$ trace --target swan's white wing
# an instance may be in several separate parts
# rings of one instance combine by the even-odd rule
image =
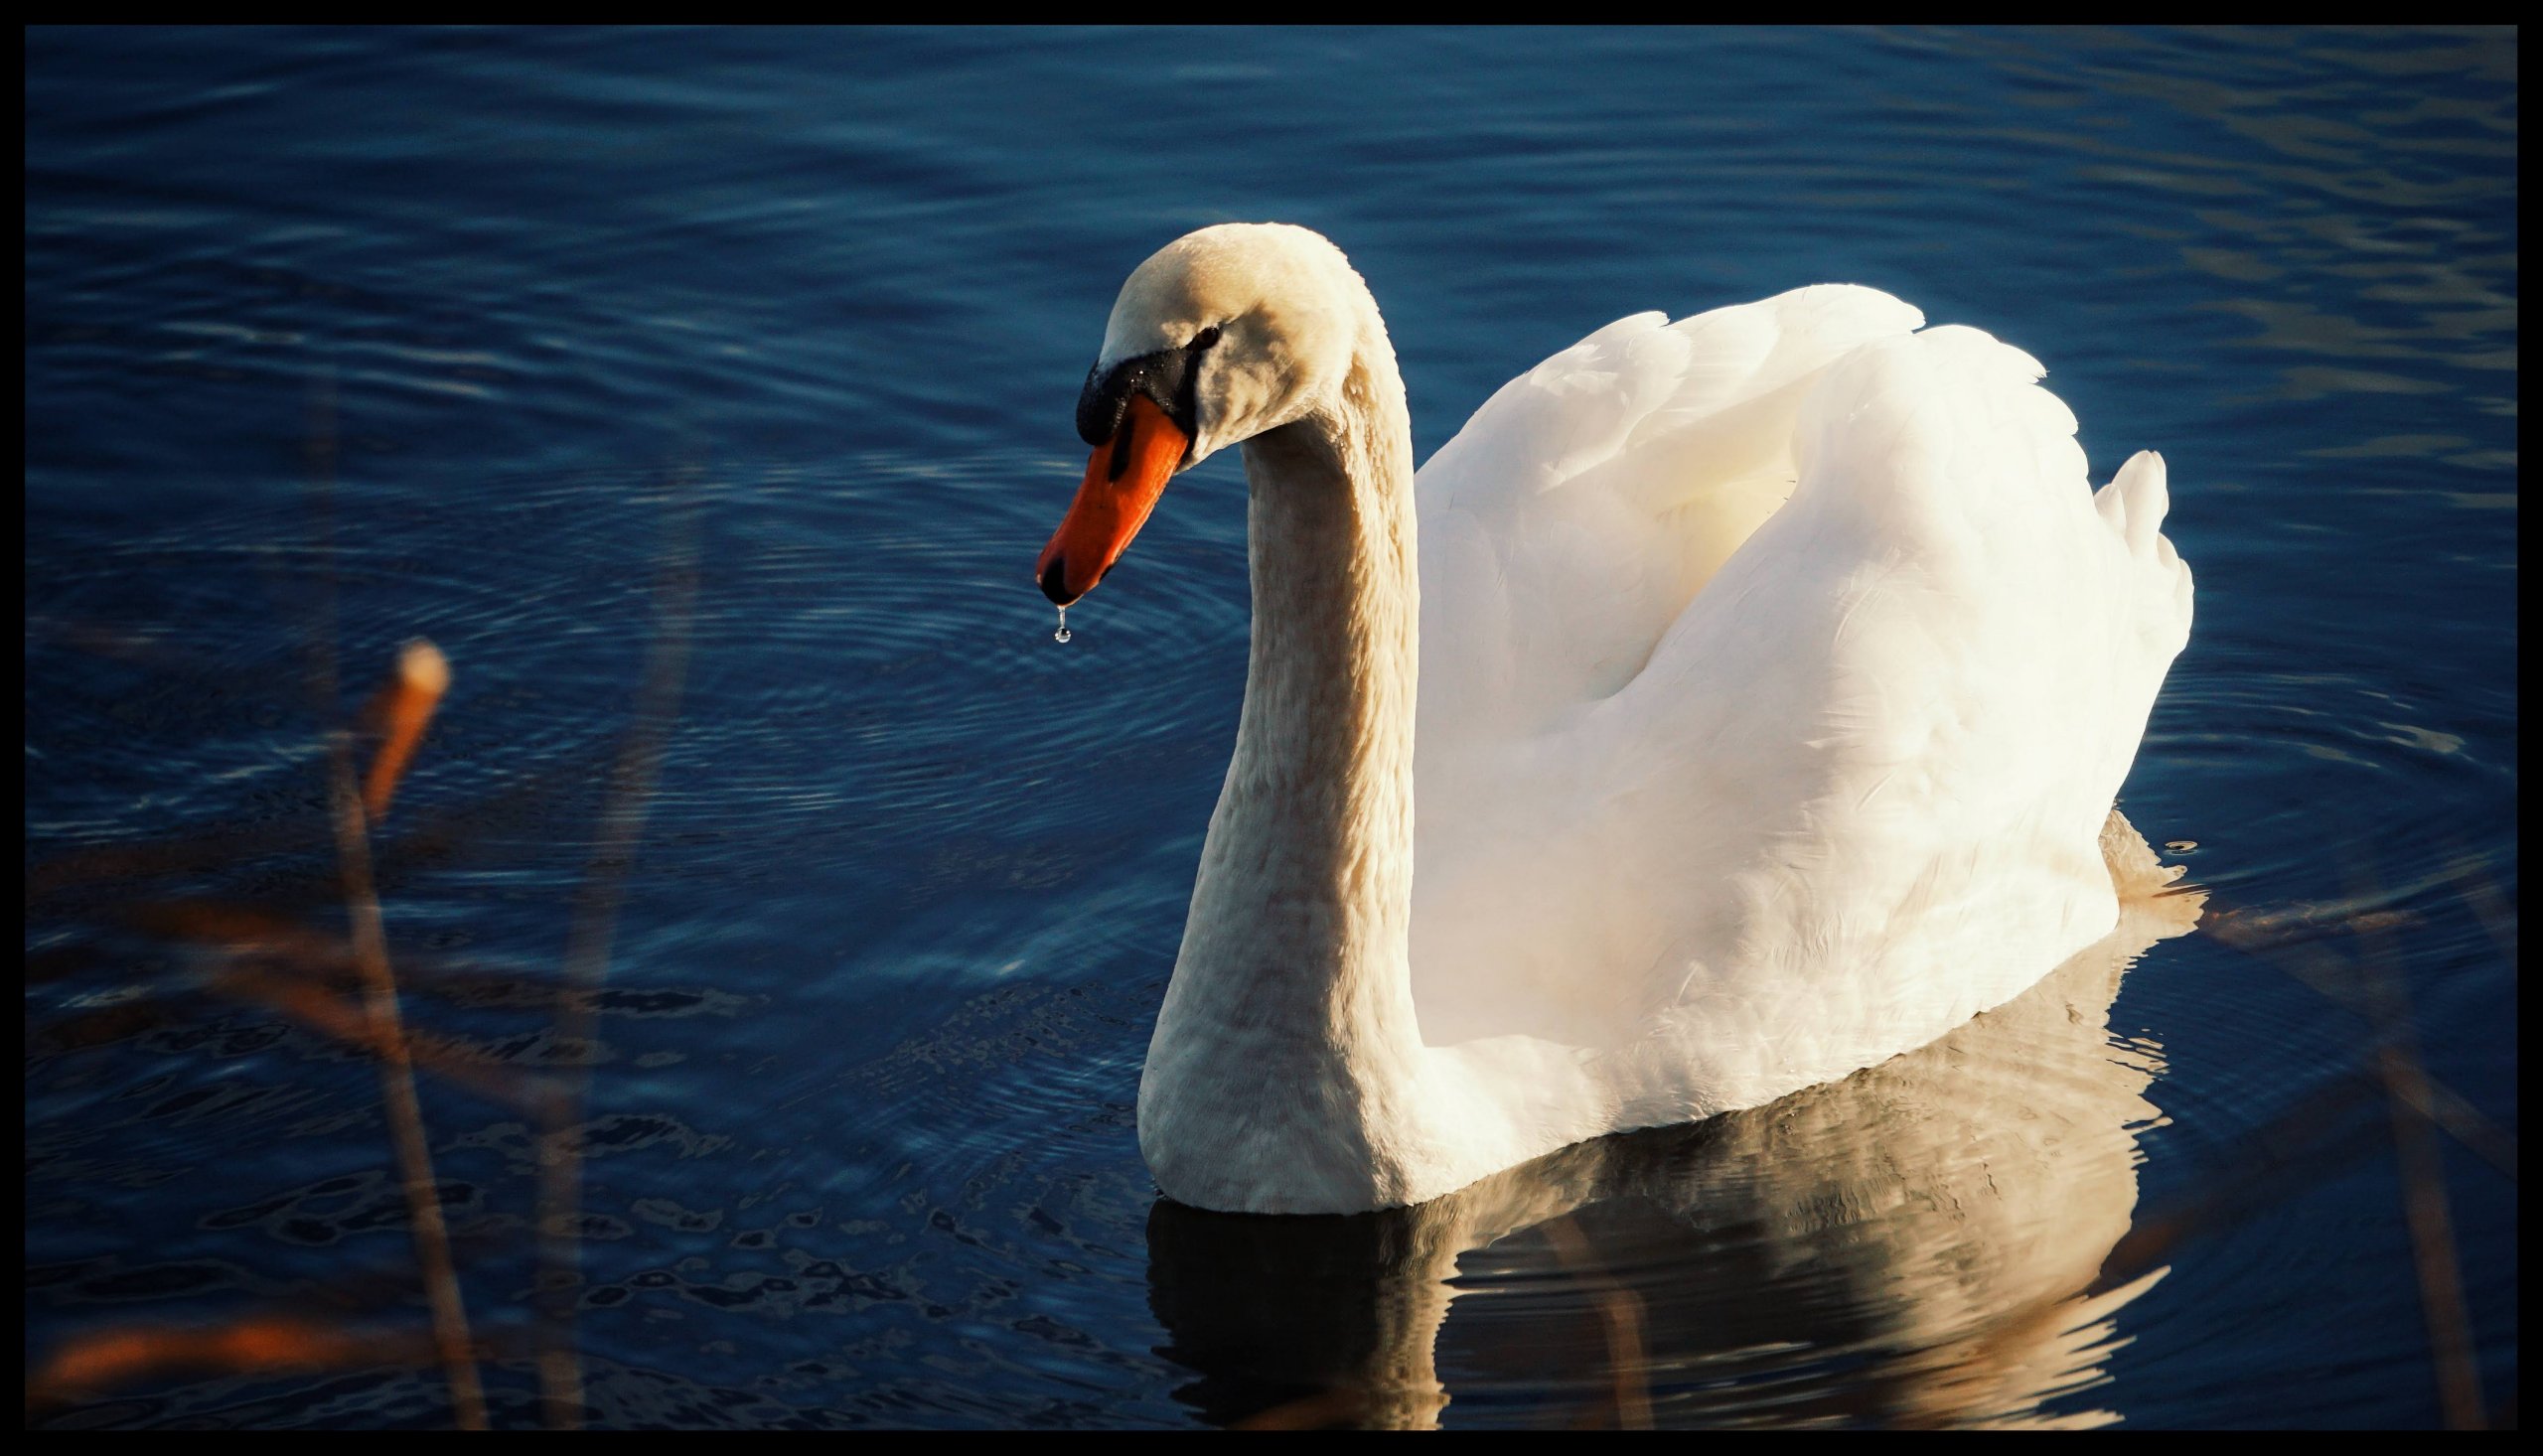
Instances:
[[[1656,312],[1618,320],[1507,383],[1417,476],[1422,604],[1421,753],[1445,760],[1467,743],[1500,741],[1531,730],[1629,679],[1700,587],[1792,490],[1794,421],[1809,385],[1828,364],[1869,340],[1910,332],[1923,322],[1914,308],[1870,288],[1828,284],[1670,322]]]
[[[1594,464],[1514,471],[1498,461],[1578,459],[1595,448],[1529,453],[1489,436],[1453,443],[1423,474],[1422,720],[1418,762],[1415,985],[1426,1040],[1532,1035],[1599,1049],[1617,1127],[1750,1105],[1915,1047],[2012,995],[2110,927],[2117,912],[2096,840],[2166,667],[2187,636],[2189,575],[2158,531],[2166,502],[2161,460],[2142,454],[2095,501],[2065,406],[2036,385],[2037,363],[1976,330],[1946,328],[1858,342],[1834,366],[1802,369],[1781,437],[1800,480],[1791,498],[1644,642],[1586,626],[1587,606],[1539,595],[1551,581],[1635,609],[1662,595],[1647,576],[1667,545],[1612,545],[1607,584],[1576,543],[1597,534],[1562,482],[1605,484],[1605,501],[1665,502],[1685,465],[1629,427]],[[1501,619],[1449,620],[1492,596],[1447,574],[1502,562]],[[1534,435],[1561,441],[1571,414],[1537,398]],[[1559,691],[1504,675],[1551,653]],[[1632,357],[1632,320],[1581,346]],[[1505,623],[1558,623],[1570,650]],[[1512,534],[1571,528],[1571,548]]]

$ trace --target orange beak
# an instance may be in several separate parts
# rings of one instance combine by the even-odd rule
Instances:
[[[1039,556],[1035,575],[1047,598],[1063,607],[1092,590],[1117,561],[1143,524],[1189,446],[1189,437],[1146,395],[1133,393],[1113,438],[1093,452],[1085,476],[1069,511]]]

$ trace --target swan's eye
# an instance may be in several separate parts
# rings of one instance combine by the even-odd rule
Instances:
[[[1208,326],[1195,335],[1188,348],[1195,351],[1208,349],[1216,344],[1221,339],[1221,329],[1217,326]]]

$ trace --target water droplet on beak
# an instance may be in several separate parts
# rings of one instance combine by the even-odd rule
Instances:
[[[1058,609],[1058,625],[1054,635],[1054,641],[1065,644],[1071,640],[1072,636],[1066,622],[1066,607],[1061,605]]]

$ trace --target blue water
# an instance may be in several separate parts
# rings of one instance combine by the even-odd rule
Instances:
[[[2424,1265],[2460,1281],[2477,1408],[2513,1412],[2516,1372],[2516,53],[2513,33],[114,32],[26,37],[27,1337],[31,1366],[85,1330],[292,1309],[412,1328],[422,1309],[370,1065],[272,1008],[206,990],[221,961],[150,931],[149,905],[207,897],[334,930],[321,743],[416,634],[448,652],[456,682],[383,834],[381,894],[413,1020],[486,1066],[527,1074],[573,1062],[546,1009],[640,688],[693,562],[688,664],[598,999],[578,1329],[596,1424],[1108,1425],[1329,1421],[2432,1426],[2443,1419]],[[1132,1098],[1242,692],[1248,612],[1239,466],[1217,459],[1181,485],[1063,648],[1029,570],[1083,464],[1070,413],[1120,278],[1176,233],[1231,218],[1304,222],[1345,247],[1388,312],[1425,457],[1507,376],[1626,312],[1691,312],[1821,280],[1870,283],[2036,354],[2101,477],[2141,446],[2165,451],[2199,613],[2125,792],[2126,812],[2210,891],[2213,928],[2162,943],[2069,1017],[2073,1046],[1992,1033],[1781,1109],[1597,1148],[1563,1218],[1503,1237],[1413,1216],[1292,1228],[1160,1205],[1134,1148]],[[532,1119],[427,1076],[423,1102],[498,1424],[535,1423]],[[58,1425],[434,1425],[450,1419],[438,1370],[362,1363],[299,1373],[168,1373],[41,1411]],[[2400,1157],[2375,1048],[2399,1045],[2454,1098],[2431,1176]],[[2099,1150],[2069,1209],[2011,1191],[2061,1107]],[[2052,1360],[2022,1310],[2166,1267]],[[1367,1396],[1380,1366],[1429,1361],[1431,1403]],[[2005,1224],[1960,1204],[1985,1147]],[[341,664],[335,697],[312,706],[313,642]]]

